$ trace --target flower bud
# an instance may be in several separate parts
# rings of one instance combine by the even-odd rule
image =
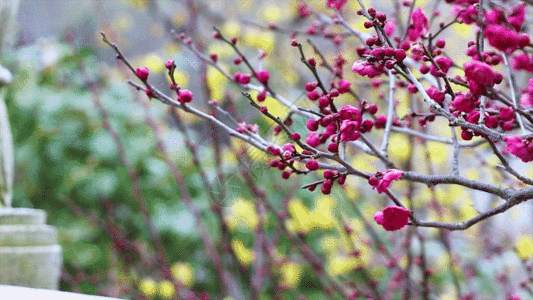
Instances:
[[[306,168],[310,170],[310,171],[314,171],[318,169],[319,169],[319,165],[317,161],[312,159],[311,159],[306,162]]]
[[[185,89],[181,89],[178,94],[178,101],[183,104],[186,103],[191,102],[193,99],[193,93],[190,91]]]
[[[137,68],[135,72],[136,76],[143,81],[146,81],[149,75],[149,71],[148,68],[144,67],[140,67],[142,68]]]
[[[269,71],[267,70],[261,70],[257,72],[257,77],[258,81],[264,84],[266,84],[268,82],[269,78]]]

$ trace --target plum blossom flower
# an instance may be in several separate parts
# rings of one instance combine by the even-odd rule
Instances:
[[[327,7],[331,8],[335,8],[336,10],[340,11],[344,5],[347,1],[348,0],[328,0],[327,3]]]
[[[527,53],[521,53],[523,54],[516,55],[511,58],[511,65],[514,70],[524,70],[533,73],[533,56],[528,56]]]
[[[445,74],[447,73],[450,68],[452,64],[452,60],[448,58],[441,56],[440,56],[435,59],[435,60],[436,63],[439,67],[441,71]],[[434,76],[438,77],[439,70],[432,64],[430,67],[430,73]]]
[[[466,7],[464,7],[460,5],[455,5],[452,9],[452,14],[462,19],[464,24],[471,24],[475,22],[477,18],[478,14],[478,12],[476,8],[472,5],[470,5]]]
[[[528,162],[533,161],[533,145],[530,141],[524,140],[517,136],[505,136],[504,140],[506,144],[506,150],[510,153],[518,157],[524,162]]]
[[[519,36],[516,31],[505,27],[501,25],[490,25],[485,28],[484,35],[487,39],[490,45],[494,47],[503,52],[510,53],[517,49],[519,46]]]
[[[399,170],[395,169],[388,169],[383,176],[378,181],[378,182],[374,187],[373,185],[373,189],[377,189],[378,193],[380,193],[380,194],[384,192],[391,186],[392,182],[401,178],[403,174],[403,172]]]
[[[523,3],[520,5],[511,7],[510,10],[510,14],[508,18],[507,19],[508,23],[512,25],[516,31],[520,31],[520,29],[525,19],[525,4]]]
[[[411,41],[416,41],[420,36],[425,34],[428,30],[429,29],[429,25],[428,20],[423,10],[419,8],[414,11],[413,12],[411,16],[412,22],[412,27],[410,26],[408,30],[408,36]]]
[[[464,66],[465,71],[465,75],[468,81],[473,81],[477,84],[482,86],[493,85],[496,74],[494,70],[486,63],[480,61],[474,60],[466,62]]]
[[[374,219],[378,225],[382,225],[385,230],[389,231],[393,231],[398,230],[402,228],[408,224],[408,219],[410,215],[411,211],[408,209],[396,206],[388,206],[382,211],[384,212],[379,211],[374,214]]]
[[[359,122],[355,121],[344,120],[341,125],[340,128],[340,141],[353,141],[357,140],[360,136],[360,132],[356,130],[359,128]]]
[[[320,145],[321,143],[321,139],[320,134],[316,132],[312,132],[307,136],[306,141],[307,144],[312,147],[316,147]]]
[[[351,105],[347,104],[349,105],[345,105],[339,112],[339,115],[341,120],[350,120],[354,121],[361,122],[362,120],[361,110],[355,106]]]
[[[387,36],[391,36],[395,31],[396,27],[396,23],[394,19],[390,19],[385,22],[384,29]]]
[[[358,73],[359,75],[364,76],[368,76],[369,78],[373,78],[382,74],[383,72],[380,70],[375,69],[373,65],[364,60],[358,60],[353,63],[352,68],[352,72]]]

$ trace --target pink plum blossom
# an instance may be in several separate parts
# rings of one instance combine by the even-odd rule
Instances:
[[[408,36],[411,41],[416,41],[419,37],[423,35],[428,31],[429,27],[429,23],[427,18],[423,10],[419,8],[414,11],[413,12],[411,16],[412,24],[413,27],[410,26],[408,30]]]
[[[399,170],[395,169],[388,169],[383,176],[378,181],[378,182],[373,188],[373,189],[377,189],[378,193],[380,193],[380,194],[384,192],[391,186],[392,182],[401,178],[403,174],[403,172]]]
[[[506,144],[506,150],[510,153],[518,157],[524,162],[528,162],[533,161],[533,144],[526,140],[522,140],[519,136],[505,136],[504,140]]]
[[[508,28],[501,25],[490,25],[485,28],[484,35],[487,39],[490,45],[494,47],[503,52],[510,53],[517,49],[519,44],[519,37],[517,33],[513,30]]]
[[[396,206],[388,206],[382,211],[384,212],[379,211],[374,214],[374,219],[378,225],[382,225],[385,230],[389,231],[393,231],[398,230],[402,228],[408,224],[408,219],[411,213],[412,212],[408,209]]]
[[[331,8],[335,8],[335,9],[340,11],[344,5],[347,1],[348,0],[328,0],[327,3],[327,7]]]
[[[352,72],[358,73],[359,75],[364,76],[368,76],[369,78],[373,78],[382,74],[383,72],[379,70],[376,70],[373,65],[364,60],[358,60],[353,63],[352,68]]]
[[[465,63],[464,67],[465,71],[465,75],[468,81],[472,81],[479,85],[485,86],[489,85],[493,85],[496,74],[494,70],[486,63],[476,60],[472,60]]]

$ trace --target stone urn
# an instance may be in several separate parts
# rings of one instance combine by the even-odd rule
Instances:
[[[45,289],[58,289],[62,263],[61,248],[57,243],[57,230],[52,226],[46,224],[46,212],[38,209],[18,208],[8,208],[0,208],[0,285],[9,285],[29,287]]]

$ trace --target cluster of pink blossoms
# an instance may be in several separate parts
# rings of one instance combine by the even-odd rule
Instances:
[[[508,136],[503,138],[507,146],[506,150],[510,153],[518,157],[524,162],[528,162],[533,161],[533,139],[523,139],[517,136]]]

